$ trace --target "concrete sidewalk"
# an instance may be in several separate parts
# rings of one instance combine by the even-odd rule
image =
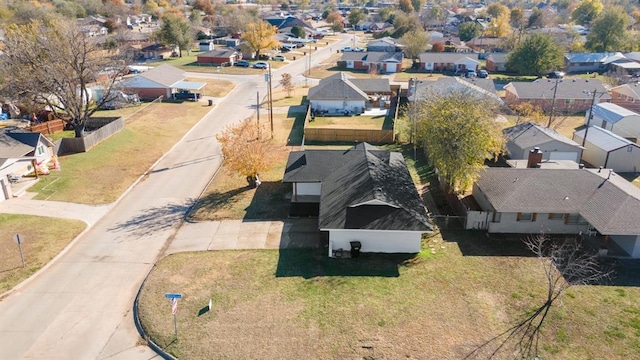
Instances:
[[[90,227],[96,224],[111,208],[112,204],[93,206],[73,203],[50,201],[36,200],[32,200],[25,196],[18,198],[14,198],[0,202],[0,213],[32,215],[70,219],[80,220],[85,222]]]
[[[283,221],[259,221],[227,220],[191,223],[186,221],[182,226],[165,252],[166,255],[178,252],[241,249],[267,249],[290,248],[317,248],[323,246],[324,238],[317,228],[317,218],[301,218],[299,219],[287,219]]]

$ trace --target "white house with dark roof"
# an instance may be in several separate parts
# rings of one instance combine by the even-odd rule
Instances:
[[[610,170],[584,169],[544,169],[486,168],[480,172],[479,178],[473,187],[472,195],[478,208],[468,212],[467,228],[484,229],[492,233],[592,235],[597,233],[603,236],[605,244],[610,240],[615,242],[629,257],[640,258],[640,189],[631,184]]]
[[[370,52],[347,52],[343,53],[340,59],[337,63],[338,67],[341,67],[349,69],[368,71],[374,69],[380,73],[393,73],[402,71],[402,61],[404,56],[402,52]]]
[[[463,72],[467,69],[477,70],[480,63],[477,59],[477,54],[452,53],[436,52],[426,52],[418,55],[420,62],[420,70],[427,71],[432,71]]]
[[[616,172],[623,173],[636,172],[640,171],[640,146],[608,130],[595,126],[589,126],[574,132],[573,137],[574,141],[581,144],[584,143],[584,150],[582,156],[583,161],[595,167],[601,167],[611,169]]]
[[[570,160],[577,163],[581,161],[582,147],[577,143],[554,130],[531,122],[525,122],[514,126],[502,129],[507,141],[506,145],[508,154],[510,159],[527,159],[531,150],[538,148],[542,153],[542,160]]]
[[[360,252],[387,253],[416,253],[420,251],[422,234],[434,230],[428,219],[427,213],[409,173],[401,153],[379,149],[366,143],[361,143],[347,150],[310,150],[290,152],[282,182],[292,184],[292,211],[297,208],[315,204],[318,214],[318,229],[329,233],[328,253],[329,257],[338,257],[358,247]]]
[[[620,106],[613,103],[600,103],[593,106],[587,114],[586,113],[584,124],[587,125],[595,125],[610,131],[622,137],[636,139],[640,133],[640,114]],[[590,118],[591,112],[592,110],[594,114]]]
[[[355,79],[349,78],[345,73],[341,72],[321,80],[318,85],[310,89],[307,97],[311,105],[312,112],[316,113],[337,114],[362,114],[367,109],[371,107],[371,101],[385,101],[389,99],[391,92],[388,79]]]
[[[565,71],[568,73],[578,73],[599,72],[604,72],[607,68],[607,64],[616,60],[623,59],[625,58],[623,54],[619,52],[609,52],[605,53],[569,53],[564,55],[564,61]]]

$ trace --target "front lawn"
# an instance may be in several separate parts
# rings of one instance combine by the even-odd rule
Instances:
[[[506,329],[545,299],[545,278],[538,258],[525,256],[494,256],[503,245],[487,241],[482,234],[447,232],[429,237],[424,250],[416,257],[362,254],[359,259],[328,259],[323,249],[258,250],[252,251],[221,251],[174,254],[159,261],[143,287],[140,300],[140,313],[143,326],[152,339],[178,358],[191,359],[223,358],[244,359],[384,359],[417,358],[462,359],[480,344]],[[551,310],[542,331],[540,354],[542,359],[634,359],[640,350],[640,289],[636,287],[608,286],[580,286],[569,289]],[[169,291],[183,293],[177,316],[178,340],[174,340],[170,303],[162,296]],[[508,349],[495,358],[514,358]],[[213,304],[212,311],[206,311],[210,298]],[[518,247],[516,243],[505,247]]]
[[[152,165],[156,160],[166,152],[211,109],[202,101],[197,102],[171,103],[155,103],[147,106],[115,110],[114,113],[136,111],[135,115],[126,118],[126,128],[93,148],[89,152],[70,155],[60,157],[61,169],[41,178],[29,191],[38,193],[34,199],[62,201],[90,204],[103,204],[115,201],[117,197]],[[110,111],[102,111],[95,116],[113,116]]]
[[[7,291],[33,274],[50,261],[55,256],[86,227],[85,222],[55,218],[24,215],[0,214],[0,262],[0,293]],[[13,240],[14,234],[20,234],[22,238],[22,248],[26,267],[22,267],[18,245]]]

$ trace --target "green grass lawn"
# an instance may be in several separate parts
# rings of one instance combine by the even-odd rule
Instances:
[[[61,171],[52,171],[50,175],[41,177],[40,181],[28,191],[38,193],[34,199],[64,201],[91,204],[103,204],[112,202],[159,158],[167,151],[198,121],[212,108],[201,102],[167,103],[156,103],[144,107],[115,110],[113,114],[122,114],[122,111],[137,111],[134,116],[127,117],[125,129],[99,144],[88,152],[64,156],[60,157]],[[114,116],[108,111],[101,111],[99,116]]]
[[[7,291],[36,272],[56,255],[87,226],[85,222],[55,218],[24,215],[0,214],[0,262],[0,293]],[[23,239],[22,247],[26,267],[22,268],[18,247],[12,238],[14,234],[20,234]]]
[[[424,250],[417,257],[364,255],[357,259],[327,259],[324,250],[289,250],[223,251],[175,254],[159,261],[146,282],[140,299],[140,314],[144,328],[153,340],[179,358],[192,359],[229,357],[234,359],[367,358],[415,358],[462,359],[478,345],[506,329],[531,309],[544,301],[545,287],[541,264],[537,258],[524,256],[485,256],[496,252],[489,247],[501,246],[465,232],[448,232],[427,237]],[[640,350],[640,289],[636,287],[608,286],[578,286],[568,290],[552,309],[542,330],[540,353],[542,359],[633,359]],[[178,313],[178,340],[174,341],[170,305],[162,295],[167,292],[179,292],[183,294]],[[495,358],[514,358],[509,347]],[[213,310],[206,312],[209,299],[213,299]],[[462,255],[470,248],[474,248],[473,256]]]

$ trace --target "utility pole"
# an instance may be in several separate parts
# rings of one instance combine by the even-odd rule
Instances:
[[[257,108],[256,106],[257,112],[257,131],[258,139],[262,138],[261,137],[260,122],[260,105],[259,91],[257,91],[256,100]]]
[[[550,113],[549,119],[547,125],[547,127],[548,129],[551,125],[552,124],[555,107],[556,98],[557,90],[559,83],[560,78],[556,78],[553,95]]]
[[[270,123],[271,135],[271,139],[273,139],[273,108],[272,87],[272,77],[271,66],[272,65],[268,64],[268,80],[269,92],[268,96],[269,100],[269,105],[270,113],[269,111]]]
[[[593,117],[593,112],[595,104],[596,94],[597,96],[597,90],[594,90],[592,100],[591,107],[589,111],[589,115],[587,119],[587,125],[586,123],[585,133],[581,144],[582,148],[585,145],[589,127],[590,127],[590,123]],[[589,94],[589,91],[585,91],[586,94]]]

